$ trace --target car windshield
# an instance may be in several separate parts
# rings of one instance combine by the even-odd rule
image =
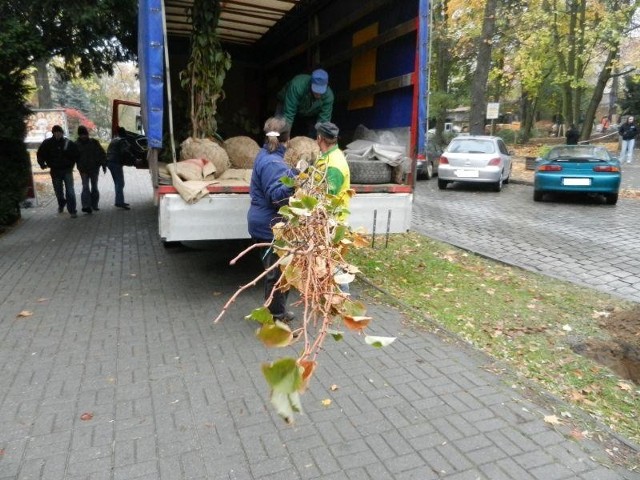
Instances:
[[[456,139],[452,140],[447,150],[451,153],[496,153],[496,148],[494,142],[490,140],[467,138],[469,139]]]
[[[584,145],[586,146],[573,146],[569,147],[565,146],[553,148],[548,154],[547,158],[550,160],[559,161],[585,161],[606,161],[610,160],[610,156],[606,148]]]

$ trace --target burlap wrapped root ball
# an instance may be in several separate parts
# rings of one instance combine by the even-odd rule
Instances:
[[[217,179],[226,170],[231,166],[228,154],[225,149],[213,141],[208,139],[201,139],[189,137],[181,144],[180,160],[193,159],[206,159],[216,167],[215,176]]]
[[[290,139],[289,144],[286,150],[284,158],[286,163],[294,168],[299,160],[303,160],[307,161],[309,165],[313,165],[319,156],[321,152],[316,140],[303,136],[300,136]]]
[[[236,169],[252,169],[253,167],[254,161],[260,148],[257,142],[251,138],[246,136],[237,136],[229,138],[225,142],[225,148],[229,157],[232,167]]]

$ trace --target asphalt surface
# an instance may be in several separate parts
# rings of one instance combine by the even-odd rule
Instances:
[[[259,364],[284,355],[296,355],[296,349],[266,350],[254,337],[255,326],[242,318],[261,303],[261,287],[247,290],[218,325],[211,322],[234,291],[261,271],[258,260],[251,257],[230,268],[226,263],[242,246],[234,243],[216,244],[207,249],[162,248],[157,233],[157,219],[149,180],[144,173],[126,169],[126,197],[133,207],[129,212],[115,208],[111,177],[101,175],[102,211],[72,219],[66,214],[57,215],[55,202],[25,210],[23,222],[0,238],[0,479],[94,480],[261,479],[444,479],[461,480],[640,479],[640,474],[611,464],[612,457],[637,457],[637,448],[622,439],[602,445],[588,438],[571,439],[571,424],[551,425],[543,417],[558,413],[553,401],[539,403],[487,357],[450,337],[410,327],[397,309],[370,302],[371,334],[399,337],[386,349],[373,349],[350,333],[342,343],[327,342],[309,389],[302,398],[305,413],[290,427],[269,409],[267,388]]]
[[[420,181],[416,189],[413,217],[413,229],[428,236],[503,262],[560,279],[583,285],[636,302],[640,302],[640,198],[620,198],[616,206],[603,205],[603,198],[563,197],[546,198],[545,202],[534,202],[532,185],[511,183],[498,194],[485,188],[456,184],[440,192],[435,181]],[[640,161],[623,167],[622,188],[640,190]]]

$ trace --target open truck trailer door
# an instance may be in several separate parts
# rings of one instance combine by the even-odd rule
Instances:
[[[352,178],[352,188],[357,192],[351,203],[350,225],[378,233],[407,231],[411,224],[416,158],[424,157],[426,146],[429,0],[263,0],[259,2],[222,2],[218,34],[224,49],[231,53],[232,66],[224,83],[225,99],[218,103],[219,131],[223,138],[247,134],[261,143],[263,121],[274,113],[276,94],[288,80],[300,73],[307,73],[319,66],[328,71],[330,85],[335,95],[332,119],[340,128],[340,147],[344,148],[364,126],[366,131],[381,134],[392,133],[401,139],[410,164],[383,183],[359,183]],[[191,27],[186,10],[194,4],[191,0],[140,0],[139,5],[139,55],[142,113],[142,120],[148,141],[148,162],[159,205],[159,228],[162,241],[248,238],[246,216],[249,206],[248,186],[210,185],[208,196],[192,204],[185,203],[172,185],[163,185],[158,180],[158,163],[164,139],[173,124],[179,133],[187,130],[186,115],[171,107],[186,102],[177,76],[188,62]],[[240,125],[253,127],[243,131]]]
[[[142,122],[141,109],[141,103],[133,101],[114,99],[112,103],[112,117],[111,134],[114,139],[118,134],[118,128],[123,127],[126,131],[126,139],[129,145],[131,151],[135,157],[135,167],[141,169],[146,169],[149,167],[148,160],[148,142]]]

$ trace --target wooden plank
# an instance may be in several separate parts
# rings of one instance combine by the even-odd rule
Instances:
[[[346,92],[341,93],[337,95],[337,100],[342,101],[346,101],[369,96],[388,91],[396,90],[402,88],[414,85],[414,73],[410,73],[382,81],[375,82],[375,84]]]

